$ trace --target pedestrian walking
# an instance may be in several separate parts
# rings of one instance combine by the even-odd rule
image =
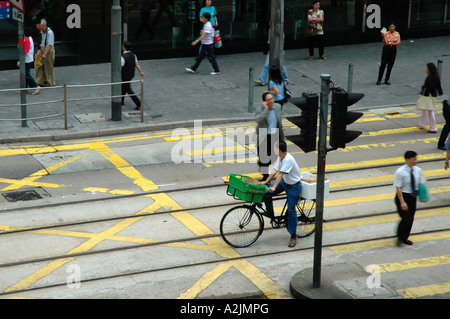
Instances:
[[[213,6],[212,5],[212,0],[206,0],[204,1],[204,5],[201,9],[199,14],[201,18],[205,12],[209,13],[211,16],[210,21],[214,29],[218,27],[218,21],[216,8]]]
[[[214,30],[212,25],[210,21],[211,17],[210,13],[206,12],[200,17],[200,20],[203,24],[203,29],[201,30],[200,37],[191,43],[193,47],[194,46],[201,41],[201,44],[198,56],[197,56],[195,64],[189,68],[184,69],[188,72],[195,74],[197,69],[201,63],[206,54],[214,70],[214,71],[209,74],[216,75],[220,74],[220,70],[214,54]]]
[[[123,51],[121,59],[121,74],[123,82],[127,81],[131,81],[134,77],[135,73],[135,69],[137,69],[142,77],[146,76],[145,75],[142,70],[138,62],[137,56],[131,51],[132,48],[130,42],[127,41],[123,43],[122,48]],[[141,102],[134,92],[131,87],[131,83],[122,83],[122,100],[121,104],[124,105],[125,95],[128,93],[136,106],[135,110],[139,110],[141,106]]]
[[[450,104],[449,106],[450,100],[450,93],[449,96],[446,100],[443,101],[443,115],[445,120],[445,124],[441,132],[441,134],[438,143],[438,149],[445,150],[445,146],[446,140],[447,140],[450,133]]]
[[[267,188],[266,192],[263,199],[265,204],[267,213],[271,216],[274,217],[273,202],[272,197],[285,191],[287,196],[288,212],[288,225],[287,229],[290,234],[290,240],[288,246],[289,248],[295,247],[297,238],[297,218],[296,205],[299,199],[302,185],[301,182],[301,175],[299,167],[293,156],[287,152],[287,145],[285,141],[275,142],[274,150],[278,157],[274,167],[274,172],[270,174],[266,180],[261,182],[261,184],[266,185],[270,183],[272,179],[276,176],[275,182]]]
[[[383,41],[383,48],[380,68],[379,69],[378,79],[376,84],[380,86],[384,72],[387,65],[387,69],[385,79],[385,84],[390,85],[390,80],[391,72],[393,68],[395,61],[397,53],[397,48],[400,44],[401,40],[400,33],[395,31],[396,27],[394,23],[389,24],[388,32],[385,28],[382,29],[381,34]]]
[[[255,108],[255,120],[257,124],[256,129],[258,161],[258,165],[263,175],[262,181],[265,181],[269,175],[269,167],[274,160],[275,160],[273,151],[275,142],[280,140],[284,140],[281,111],[281,105],[275,103],[273,95],[269,93],[263,93],[262,98],[262,103]]]
[[[326,60],[326,56],[324,54],[324,33],[323,29],[324,19],[324,11],[320,9],[320,1],[313,1],[313,8],[308,10],[308,21],[307,28],[311,30],[315,30],[315,36],[308,36],[308,46],[310,55],[309,60],[312,61],[314,60],[314,50],[316,41],[318,45],[319,55],[323,60]]]
[[[398,226],[397,233],[398,240],[397,243],[398,245],[402,244],[411,245],[414,243],[408,239],[410,234],[414,220],[414,216],[416,211],[417,198],[419,185],[424,185],[426,181],[422,171],[417,165],[417,153],[413,151],[407,151],[404,156],[405,160],[405,164],[396,170],[394,177],[394,186],[396,189],[395,203],[397,208],[397,211],[400,216],[401,220]]]
[[[265,93],[269,93],[273,95],[275,102],[276,103],[280,104],[282,109],[284,103],[288,102],[287,101],[286,92],[285,82],[284,84],[281,73],[279,69],[274,67],[273,66],[270,70],[269,90],[262,92]]]
[[[263,51],[263,54],[266,55],[265,63],[258,80],[254,80],[255,84],[258,86],[264,86],[266,82],[267,77],[269,73],[270,51],[270,31],[269,33],[269,37],[268,42],[267,42]],[[289,79],[287,70],[285,65],[284,60],[285,51],[283,49],[283,56],[282,75],[284,83],[287,84],[289,83]]]
[[[428,63],[426,67],[426,71],[427,75],[424,85],[422,87],[421,94],[417,102],[417,109],[422,110],[422,115],[421,119],[420,128],[425,129],[427,124],[427,118],[428,116],[429,128],[428,133],[437,133],[436,122],[435,116],[434,112],[437,101],[436,100],[437,94],[443,95],[443,91],[442,89],[438,71],[436,66],[432,63]]]
[[[37,84],[35,80],[31,74],[31,68],[34,68],[34,41],[31,35],[31,28],[29,27],[24,28],[25,42],[24,48],[25,54],[25,71],[26,83],[26,87],[33,88],[37,88],[31,95],[37,95],[41,91],[41,87]]]
[[[56,85],[54,69],[55,57],[55,51],[54,47],[55,43],[55,36],[53,31],[49,28],[45,19],[42,19],[36,26],[41,33],[41,40],[39,56],[39,63],[36,69],[36,81],[39,86],[54,86]]]

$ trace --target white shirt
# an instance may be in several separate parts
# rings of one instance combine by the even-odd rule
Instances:
[[[203,33],[207,33],[206,37],[201,40],[201,43],[205,45],[210,45],[214,43],[214,30],[212,25],[210,21],[209,21],[203,25]]]
[[[411,181],[411,169],[406,163],[404,165],[397,169],[394,176],[394,187],[400,187],[402,192],[412,194]],[[413,172],[415,183],[416,190],[418,190],[418,186],[421,184],[425,184],[426,180],[420,168],[416,166],[413,166]]]
[[[34,61],[34,42],[31,36],[27,38],[30,43],[30,45],[29,52],[25,54],[25,63],[30,63]]]
[[[283,160],[282,161],[279,155],[274,166],[274,169],[279,172],[283,172],[283,179],[286,184],[292,185],[297,183],[301,181],[301,174],[298,166],[294,158],[291,154],[287,153],[286,154]]]

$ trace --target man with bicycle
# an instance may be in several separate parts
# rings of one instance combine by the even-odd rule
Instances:
[[[297,238],[297,219],[296,204],[300,196],[301,190],[301,175],[300,170],[293,156],[287,152],[287,145],[285,141],[275,142],[274,152],[279,155],[275,164],[274,167],[275,172],[271,173],[267,179],[260,183],[267,186],[276,174],[276,181],[267,188],[264,199],[266,210],[270,216],[274,216],[273,204],[272,197],[285,191],[287,196],[288,212],[288,231],[291,235],[288,247],[295,247]]]

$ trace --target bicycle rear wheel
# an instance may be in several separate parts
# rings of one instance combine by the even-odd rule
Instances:
[[[316,204],[315,200],[300,199],[297,204],[298,215],[297,216],[298,224],[297,229],[297,233],[298,237],[306,237],[314,233],[315,229],[315,204]]]
[[[224,241],[231,246],[238,248],[248,247],[256,241],[263,231],[264,223],[259,213],[251,206],[244,205],[232,208],[225,213],[220,223],[220,232]]]

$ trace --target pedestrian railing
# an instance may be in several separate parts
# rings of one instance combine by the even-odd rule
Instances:
[[[16,118],[0,119],[0,121],[22,121],[22,126],[26,127],[27,121],[33,121],[42,120],[64,116],[64,129],[68,131],[68,108],[69,102],[109,99],[121,98],[127,95],[112,95],[88,97],[69,98],[68,93],[69,89],[82,88],[92,88],[119,85],[127,83],[140,83],[140,94],[128,95],[126,96],[138,96],[141,100],[141,105],[140,112],[141,122],[144,122],[144,79],[139,80],[126,81],[121,82],[93,84],[75,85],[69,85],[65,84],[61,86],[43,87],[41,89],[42,91],[47,90],[54,90],[63,89],[63,98],[61,99],[37,102],[30,102],[14,104],[0,104],[0,108],[5,107],[21,107],[22,118],[18,119]],[[63,112],[44,116],[34,117],[27,117],[27,107],[35,107],[39,105],[57,104],[62,102],[63,106]],[[37,88],[20,88],[18,89],[6,89],[0,90],[0,94],[10,92],[20,92],[30,90],[34,90]]]

